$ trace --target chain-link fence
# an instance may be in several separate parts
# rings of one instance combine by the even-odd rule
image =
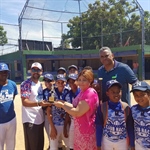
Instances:
[[[141,12],[142,9],[137,5],[136,0],[127,0],[129,1],[121,0],[110,1],[108,0],[101,0],[99,5],[97,5],[95,0],[56,0],[58,1],[50,0],[27,0],[25,5],[19,17],[20,35],[19,34],[19,29],[18,25],[1,24],[7,32],[8,37],[8,44],[4,46],[1,46],[1,55],[10,51],[14,51],[18,50],[18,39],[25,40],[33,40],[51,42],[54,48],[58,48],[65,49],[63,48],[92,49],[97,49],[102,46],[105,45],[112,47],[125,46],[138,44],[142,44],[142,38],[146,44],[150,44],[150,37],[149,28],[150,20],[147,20],[146,25],[142,29],[142,22],[141,22],[143,15]],[[145,30],[145,36],[142,37],[142,30]],[[29,51],[32,48],[28,47]],[[13,36],[10,35],[15,35],[15,39]],[[146,40],[144,39],[146,36]],[[109,4],[109,6],[106,5]]]

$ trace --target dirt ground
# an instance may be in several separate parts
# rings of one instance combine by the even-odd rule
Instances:
[[[15,101],[15,108],[17,120],[17,126],[16,141],[16,148],[14,149],[19,150],[24,150],[24,140],[23,129],[22,122],[21,111],[21,107],[22,103],[21,105],[20,93],[16,96]],[[46,149],[48,146],[48,139],[46,133],[45,134],[45,139],[44,150],[46,150]],[[135,104],[136,103],[133,98],[133,96],[131,93],[131,105]],[[18,92],[20,92],[19,85],[18,86]],[[145,81],[148,82],[150,85],[150,79],[149,81]]]

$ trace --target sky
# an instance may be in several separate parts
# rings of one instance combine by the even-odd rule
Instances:
[[[9,47],[4,47],[0,46],[0,55],[12,50],[14,51],[18,50],[18,47],[13,45],[14,44],[18,44],[17,39],[18,41],[19,36],[18,25],[18,18],[25,4],[26,0],[0,0],[0,25],[2,25],[3,26],[5,31],[7,31],[7,36],[9,43]],[[35,22],[27,20],[23,23],[23,30],[22,37],[23,39],[27,39],[31,38],[37,40],[42,40],[43,39],[42,34],[44,34],[44,40],[47,41],[52,41],[52,42],[54,46],[55,47],[59,46],[60,42],[61,33],[65,33],[65,23],[60,24],[47,22],[48,23],[43,23],[44,29],[45,30],[41,30],[42,28],[42,23],[41,23],[34,21]],[[79,12],[79,5],[78,0],[31,0],[34,1],[38,2],[39,6],[41,1],[47,1],[43,4],[41,4],[43,8],[50,7],[54,10],[57,8],[66,11],[64,10],[69,10],[75,12],[75,11]],[[47,11],[47,15],[45,12],[42,16],[51,18],[56,20],[57,21],[62,19],[63,21],[65,20],[64,16],[68,16],[66,14],[56,15],[57,14],[51,12],[51,14],[50,15]],[[144,10],[150,11],[150,0],[138,0],[139,4],[141,5]],[[80,6],[82,10],[83,11],[87,9],[88,5],[89,2],[93,2],[96,0],[80,0]],[[28,10],[27,14],[29,17],[32,11],[33,14],[32,10]],[[30,26],[29,28],[29,23],[36,30],[32,31],[30,30],[32,30]],[[37,17],[35,12],[35,16],[39,19],[41,19],[38,15]],[[35,3],[32,3],[33,6],[36,7]],[[74,4],[69,4],[71,2]],[[56,2],[58,3],[56,5],[55,1]],[[64,4],[62,6],[61,2],[62,3]],[[60,7],[63,6],[63,8]]]

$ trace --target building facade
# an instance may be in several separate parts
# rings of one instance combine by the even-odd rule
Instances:
[[[95,72],[95,75],[97,70],[101,65],[99,57],[99,50],[61,50],[53,51],[33,50],[22,50],[24,51],[19,51],[9,54],[1,56],[0,57],[0,62],[4,62],[8,64],[11,71],[10,74],[10,78],[16,82],[20,82],[27,78],[30,73],[29,72],[31,64],[36,61],[40,62],[42,64],[44,72],[47,72],[56,73],[57,69],[62,66],[66,68],[67,69],[69,65],[73,64],[77,66],[81,69],[86,66],[91,66]],[[128,64],[135,73],[140,80],[142,79],[142,72],[143,68],[141,67],[144,67],[145,73],[145,79],[150,79],[150,64],[150,52],[150,46],[146,45],[145,46],[145,51],[144,58],[142,58],[142,54],[141,45],[133,45],[135,46],[120,47],[112,48],[112,50],[115,56],[115,59],[124,63]],[[144,59],[144,64],[143,62]]]

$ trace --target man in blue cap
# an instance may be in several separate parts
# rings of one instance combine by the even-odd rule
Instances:
[[[0,149],[3,150],[4,148],[4,144],[6,144],[6,149],[15,149],[15,145],[16,127],[16,115],[14,109],[14,101],[15,97],[18,93],[16,83],[11,80],[8,79],[8,76],[10,71],[6,63],[0,63]]]

